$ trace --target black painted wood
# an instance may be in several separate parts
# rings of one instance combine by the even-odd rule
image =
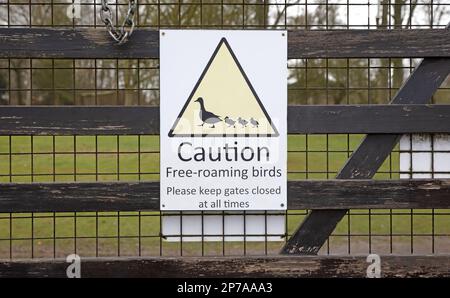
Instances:
[[[371,209],[450,208],[450,180],[408,180],[320,180],[288,181],[288,210],[306,209],[324,210],[349,209]],[[160,211],[159,204],[160,189],[159,182],[95,182],[91,183],[38,183],[28,184],[16,183],[0,184],[0,212],[68,212],[99,211]]]
[[[288,133],[301,133],[314,134],[327,133],[331,134],[336,133],[362,134],[387,133],[417,133],[448,132],[450,129],[450,105],[330,105],[326,106],[316,105],[303,106],[289,106],[288,113]]]
[[[159,58],[159,32],[154,30],[135,30],[130,41],[122,45],[117,45],[112,39],[104,28],[94,29],[78,29],[40,28],[0,28],[0,58],[69,58],[108,59],[119,58],[123,59],[134,58]]]
[[[280,254],[317,254],[320,249],[326,241],[342,218],[344,217],[348,210],[343,208],[342,210],[314,210],[310,212],[281,250]],[[398,142],[401,136],[400,134],[368,134],[357,149],[348,160],[336,177],[338,179],[369,179],[373,177],[392,150]],[[450,70],[450,59],[428,58],[423,60],[400,89],[391,102],[391,104],[425,104],[429,102],[432,96],[446,78]]]
[[[330,58],[423,57],[450,57],[450,32],[437,29],[411,29],[409,30],[332,30],[328,31],[314,30],[297,30],[288,32],[288,58]],[[0,28],[0,58],[97,58],[101,59],[114,58],[159,58],[159,31],[149,30],[140,29],[135,31],[130,41],[123,45],[116,45],[104,29],[74,29],[36,28]]]
[[[418,58],[433,57],[450,57],[450,31],[439,29],[434,29],[433,31],[425,30],[331,30],[327,31],[317,30],[297,30],[288,32],[288,58],[375,58],[414,57]],[[436,46],[435,50],[430,48]],[[448,43],[444,46],[442,43]]]
[[[288,181],[288,209],[292,210],[305,209],[323,210],[340,209],[409,209],[446,208],[450,207],[450,179],[445,180],[421,179],[407,180],[409,179],[393,180],[362,180],[352,179],[346,180],[337,179],[333,180],[322,180]],[[430,207],[430,205],[439,206],[441,207]]]
[[[159,210],[159,198],[160,192],[159,182],[93,182],[91,183],[17,183],[0,184],[0,212],[54,212],[97,211],[154,211]]]
[[[292,134],[340,133],[450,133],[450,105],[348,105],[306,106],[288,106],[288,132]],[[0,108],[0,134],[13,135],[116,135],[159,134],[159,107],[142,107],[62,106],[35,106],[29,107],[5,106]]]
[[[126,135],[147,134],[159,134],[159,107],[136,107],[98,106],[94,107],[84,106],[35,106],[31,107],[21,106],[5,106],[0,108],[0,134],[9,135],[107,135],[114,134]]]
[[[366,278],[368,264],[365,256],[247,256],[243,257],[188,257],[174,258],[168,257],[124,258],[82,258],[80,265],[81,278],[116,278],[120,277],[137,278],[194,278],[198,277],[225,278],[250,278],[325,277],[343,277]],[[418,256],[406,256],[387,255],[381,256],[381,278],[429,277],[450,277],[450,256],[446,255]],[[58,278],[66,278],[67,268],[70,264],[64,259],[34,259],[32,260],[6,260],[0,261],[0,278],[11,278],[16,277],[39,278],[49,277]]]

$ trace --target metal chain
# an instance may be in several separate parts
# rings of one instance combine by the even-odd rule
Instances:
[[[108,0],[102,0],[102,7],[100,11],[101,20],[103,21],[108,31],[111,36],[118,44],[122,44],[126,43],[132,34],[135,26],[134,19],[135,14],[137,5],[136,4],[137,0],[129,0],[129,4],[127,13],[124,21],[120,27],[118,28],[115,27],[112,22],[113,16],[112,12],[108,5]]]

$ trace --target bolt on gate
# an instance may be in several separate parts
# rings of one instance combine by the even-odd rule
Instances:
[[[450,132],[450,105],[431,102],[433,95],[446,80],[450,69],[450,31],[446,29],[371,29],[356,30],[288,30],[288,58],[295,61],[290,67],[298,69],[297,77],[316,75],[314,69],[325,70],[327,101],[318,105],[308,105],[310,96],[320,96],[320,88],[300,86],[291,94],[307,99],[302,105],[292,103],[288,109],[288,132],[293,146],[291,159],[298,162],[296,155],[305,156],[306,168],[292,171],[288,183],[288,200],[287,225],[293,232],[282,235],[264,234],[262,244],[248,243],[247,239],[262,236],[243,233],[244,241],[191,244],[183,234],[177,243],[168,243],[159,235],[148,231],[150,225],[161,225],[158,173],[155,168],[144,165],[158,160],[159,108],[153,104],[159,90],[152,85],[119,88],[121,77],[145,76],[149,73],[158,74],[159,30],[138,28],[125,44],[117,45],[103,28],[0,28],[0,59],[7,61],[8,79],[9,105],[0,107],[0,136],[4,170],[0,171],[8,180],[1,180],[0,203],[4,233],[0,241],[7,244],[6,255],[0,263],[0,276],[66,276],[67,260],[58,251],[58,240],[64,252],[81,253],[84,276],[189,277],[202,275],[235,277],[366,276],[368,252],[378,253],[372,246],[366,254],[351,254],[351,232],[340,236],[349,246],[337,255],[331,252],[333,233],[346,218],[344,231],[352,228],[350,220],[361,213],[369,219],[369,235],[378,215],[388,218],[388,232],[368,236],[369,242],[376,236],[386,237],[389,247],[381,257],[383,276],[450,276],[450,257],[439,252],[434,237],[448,237],[450,232],[434,235],[441,226],[434,221],[448,218],[450,191],[449,170],[430,171],[421,179],[399,179],[402,172],[393,165],[405,153],[411,161],[409,172],[415,172],[412,162],[414,155],[427,153],[413,148],[414,135],[432,135],[431,148],[440,137]],[[371,74],[370,59],[401,59],[423,59],[409,67],[414,70],[396,92],[388,92],[389,104],[352,104],[347,94],[347,105],[325,105],[339,89],[328,76],[337,68],[335,75],[345,73],[348,84],[342,88],[349,91],[350,70],[367,70],[367,92],[377,92],[383,89],[370,88]],[[432,253],[413,254],[414,227],[414,216],[432,218]],[[409,216],[411,233],[400,232],[397,237],[409,237],[411,254],[396,254],[393,240],[396,217]],[[39,83],[45,73],[52,74],[51,87],[37,89],[13,84],[13,76],[27,71],[31,73],[31,82]],[[48,240],[52,255],[34,260],[19,258],[21,249],[15,243],[31,241],[31,258],[38,257],[40,243]],[[77,71],[83,74],[94,66],[95,95],[88,94],[92,87],[76,88]],[[325,170],[313,170],[320,158],[310,159],[310,154],[330,158],[330,154],[343,156],[341,164],[331,170],[327,161]],[[120,71],[112,79],[115,88],[103,87],[98,90],[99,81],[115,69]],[[93,239],[94,252],[85,258],[77,243]],[[16,230],[25,229],[18,222],[31,223],[31,236],[12,237]],[[19,173],[13,166],[24,162],[23,157],[30,158],[30,174]],[[137,234],[126,235],[127,226],[120,223],[131,219],[137,227]],[[31,101],[58,104],[20,106],[28,91]],[[53,226],[45,235],[35,235],[38,223]],[[107,97],[113,97],[124,106],[101,106]],[[285,240],[280,246],[266,241],[270,236],[282,236]],[[71,233],[58,235],[58,226],[65,225],[70,221]],[[70,76],[70,88],[58,88],[62,76]],[[69,156],[72,172],[57,171]],[[449,154],[449,148],[432,150],[431,159],[437,159],[436,154]],[[339,138],[343,138],[344,149],[328,149]],[[95,234],[80,233],[89,220]],[[71,92],[78,105],[63,105]],[[37,169],[45,163],[52,164],[49,172],[40,173]],[[127,167],[127,163],[137,163],[137,171],[119,170]],[[397,143],[410,139],[409,149],[398,148]],[[345,67],[331,64],[334,59],[345,60]],[[350,66],[352,58],[370,63]],[[115,244],[103,251],[98,248],[109,241]],[[120,253],[130,246],[127,259]],[[314,59],[324,59],[326,66],[316,63]],[[375,69],[391,70],[382,64]],[[373,179],[380,171],[386,175]],[[422,209],[432,209],[432,213],[423,213]],[[126,63],[137,60],[136,67]],[[354,237],[367,237],[363,232]],[[111,257],[111,248],[118,251]],[[326,151],[320,148],[321,143],[325,144]],[[193,215],[186,212],[180,217]],[[115,66],[107,67],[112,60]]]

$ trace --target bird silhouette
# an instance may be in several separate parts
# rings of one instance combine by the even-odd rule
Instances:
[[[252,117],[250,120],[250,123],[254,126],[252,127],[256,127],[256,129],[259,125],[259,122],[257,121]]]
[[[228,124],[228,127],[235,127],[235,123],[237,122],[233,120],[227,116],[224,119],[225,123]]]
[[[241,118],[240,116],[238,119],[239,124],[243,125],[242,126],[242,127],[246,127],[248,123],[248,121],[245,121],[247,120]]]
[[[202,97],[200,97],[194,102],[198,102],[200,105],[200,111],[199,115],[202,122],[201,126],[202,126],[206,123],[208,124],[212,124],[211,128],[215,128],[215,123],[221,122],[220,116],[217,115],[205,109],[204,101]]]

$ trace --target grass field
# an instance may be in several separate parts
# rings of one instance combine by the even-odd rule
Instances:
[[[0,182],[38,182],[61,181],[118,181],[159,180],[159,140],[158,136],[102,136],[95,137],[91,136],[59,136],[55,137],[45,136],[14,136],[10,140],[8,136],[0,136]],[[347,135],[335,135],[327,137],[321,135],[303,136],[289,136],[288,147],[288,179],[324,179],[331,178],[342,167],[350,152],[356,148],[363,137],[359,135],[351,135],[347,140]],[[376,178],[398,178],[398,154],[394,153],[391,158],[385,162]]]
[[[276,253],[283,243],[249,242],[170,243],[160,239],[160,214],[156,212],[109,212],[91,213],[0,214],[0,258],[16,258],[64,256],[75,251],[83,256],[140,255],[188,255],[245,254]],[[49,137],[45,136],[20,136],[14,137],[0,136],[0,182],[102,181],[116,181],[159,180],[159,136],[82,136],[78,137],[68,136]],[[394,214],[388,210],[353,210],[339,225],[324,250],[329,249],[330,253],[368,253],[370,248],[372,252],[389,253],[409,253],[412,249],[417,253],[449,252],[450,242],[450,217],[445,210],[396,210]],[[362,135],[304,136],[288,136],[288,179],[331,179],[361,141]],[[399,178],[399,153],[394,152],[384,164],[375,178],[380,179]],[[305,215],[305,211],[291,211],[287,220],[287,232],[291,234]]]

